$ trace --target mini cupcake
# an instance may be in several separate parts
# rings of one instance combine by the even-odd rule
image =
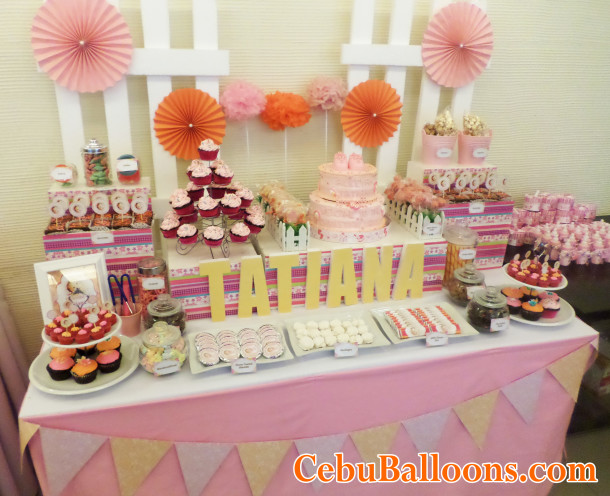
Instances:
[[[101,342],[96,345],[96,351],[100,352],[112,350],[120,351],[121,345],[121,339],[116,336],[114,336],[109,339]]]
[[[53,347],[50,352],[49,356],[53,359],[60,357],[64,357],[73,358],[76,356],[76,349],[74,348],[63,348]]]
[[[47,371],[52,379],[55,381],[61,381],[69,379],[71,375],[70,370],[74,366],[75,362],[71,357],[65,356],[60,356],[53,359],[46,367]]]
[[[106,310],[99,313],[98,314],[98,315],[100,321],[105,320],[112,326],[117,322],[117,315],[114,313],[110,311]]]
[[[526,279],[526,283],[534,286],[538,286],[538,281],[539,283],[540,276],[538,273],[530,272],[531,273],[527,275]]]
[[[250,233],[250,229],[242,222],[237,222],[231,227],[230,232],[230,237],[231,241],[239,243],[240,242],[246,242]]]
[[[59,339],[63,332],[66,332],[63,328],[59,327],[52,331],[52,332],[50,335],[51,340],[55,342],[59,342]]]
[[[502,294],[508,298],[521,299],[523,296],[523,292],[520,288],[514,287],[506,287],[501,290]]]
[[[241,199],[237,195],[233,194],[226,194],[220,201],[221,209],[222,213],[228,215],[233,215],[239,212],[241,203]]]
[[[532,321],[536,321],[540,319],[544,310],[542,305],[535,300],[531,300],[526,302],[522,303],[521,310],[521,315],[524,319]]]
[[[208,192],[211,197],[218,200],[224,197],[225,193],[227,192],[226,187],[212,183],[208,188]]]
[[[178,195],[171,201],[171,205],[177,215],[187,215],[193,212],[194,208],[194,203],[192,199],[188,195],[185,190],[184,195]]]
[[[99,326],[96,326],[91,329],[90,335],[90,339],[95,341],[103,338],[105,334],[104,330]]]
[[[100,372],[105,373],[110,373],[115,371],[119,369],[121,361],[121,354],[116,350],[105,350],[107,351],[100,352],[96,359]]]
[[[191,224],[197,222],[198,218],[198,213],[196,210],[192,213],[185,216],[179,216],[179,222],[181,226],[187,224]]]
[[[540,278],[537,285],[540,287],[549,287],[550,284],[548,276],[544,274],[543,273],[540,277]]]
[[[557,287],[561,284],[562,280],[562,278],[561,276],[557,277],[555,276],[551,276],[549,279],[549,287]]]
[[[213,179],[214,183],[222,185],[223,184],[230,184],[233,178],[234,174],[231,170],[227,165],[223,165],[215,168],[213,172]]]
[[[525,282],[526,278],[526,273],[525,275],[524,271],[520,271],[513,277],[517,280],[521,282]]]
[[[510,314],[515,315],[515,314],[519,314],[521,310],[522,304],[521,300],[516,298],[510,298],[510,297],[506,299]]]
[[[217,158],[219,151],[219,146],[214,141],[210,139],[205,139],[207,140],[202,141],[198,148],[199,155],[202,160],[209,161],[213,161]]]
[[[507,271],[508,275],[514,278],[515,278],[517,274],[520,270],[520,268],[518,265],[514,265],[512,264],[508,266]]]
[[[217,246],[221,245],[224,238],[224,231],[221,227],[215,226],[209,226],[204,230],[203,234],[204,238],[204,242],[209,246]]]
[[[109,321],[105,320],[100,320],[97,322],[97,326],[101,328],[104,333],[105,334],[109,332],[110,332],[111,328]]]
[[[84,344],[90,341],[90,334],[88,330],[87,330],[83,329],[79,330],[75,337],[75,343],[80,344]]]
[[[53,322],[51,322],[45,326],[45,333],[47,336],[51,336],[52,332],[59,327]]]
[[[94,354],[96,350],[96,346],[95,345],[92,345],[81,348],[78,348],[77,351],[79,356],[84,357],[88,357]]]
[[[210,218],[217,217],[220,213],[219,201],[209,196],[204,196],[198,201],[197,206],[200,216],[204,218]]]
[[[192,171],[191,180],[194,184],[198,186],[202,186],[209,185],[212,180],[212,172],[210,168],[206,166],[202,166],[197,168]]]
[[[195,159],[196,160],[192,160],[191,164],[188,167],[186,171],[187,177],[188,175],[189,180],[191,180],[192,172],[197,168],[203,166],[207,165],[206,164],[203,160]]]
[[[174,217],[170,217],[166,216],[162,222],[160,228],[162,233],[165,238],[176,238],[178,229],[180,225],[179,219],[177,215]]]
[[[247,216],[245,220],[245,224],[249,227],[250,231],[255,234],[259,233],[265,225],[265,220],[263,215],[259,214],[252,214]]]
[[[186,224],[181,226],[178,230],[177,235],[181,243],[186,244],[193,244],[197,242],[197,237],[198,233],[197,229],[194,225],[190,224]]]
[[[558,300],[548,299],[544,299],[540,301],[540,303],[544,309],[541,317],[550,319],[555,318],[560,309],[560,303]]]
[[[244,209],[250,206],[254,198],[254,195],[250,189],[246,188],[239,188],[241,189],[237,189],[235,194],[241,199],[241,208]]]
[[[73,337],[75,337],[77,333],[81,330],[81,327],[77,325],[71,326],[68,330]]]
[[[70,372],[75,381],[80,384],[87,384],[93,382],[97,376],[98,365],[96,361],[88,358],[80,358],[72,368]]]
[[[247,215],[259,215],[263,216],[264,215],[264,211],[261,205],[257,203],[258,204],[251,205],[245,209]]]
[[[190,198],[195,202],[196,202],[204,195],[205,191],[205,186],[199,186],[194,183],[194,182],[191,181],[187,184],[186,189],[187,193]]]

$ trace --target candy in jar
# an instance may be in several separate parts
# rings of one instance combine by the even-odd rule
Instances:
[[[139,161],[134,155],[125,154],[118,157],[116,165],[116,171],[119,182],[123,184],[136,184],[140,182],[140,166]]]
[[[158,295],[168,293],[167,274],[167,267],[165,262],[162,258],[156,257],[145,257],[138,262],[138,281],[139,299],[142,309],[142,316],[145,320],[148,314],[147,309],[149,304],[156,299]]]
[[[105,145],[98,143],[96,139],[91,139],[87,145],[81,148],[84,163],[86,184],[89,186],[98,186],[111,184],[110,174],[108,160],[108,150]]]
[[[478,234],[468,227],[460,225],[450,225],[445,228],[443,236],[448,242],[447,248],[446,263],[443,281],[443,286],[446,287],[447,283],[452,279],[454,272],[457,268],[462,267],[475,258],[476,254],[476,247],[478,238]]]
[[[179,371],[186,360],[187,356],[187,344],[180,331],[177,327],[168,325],[166,322],[156,322],[152,328],[146,330],[142,337],[142,344],[140,348],[140,363],[143,368],[156,376],[168,374]]]

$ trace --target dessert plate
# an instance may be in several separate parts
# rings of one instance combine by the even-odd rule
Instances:
[[[518,314],[514,315],[510,314],[510,319],[525,324],[544,327],[559,326],[567,324],[575,318],[575,312],[572,306],[564,299],[560,298],[560,309],[554,318],[546,318],[542,317],[536,321],[527,320]]]
[[[399,307],[373,309],[371,312],[381,327],[383,331],[393,344],[400,344],[417,340],[425,340],[425,334],[420,336],[415,336],[407,338],[400,338],[394,328],[387,319],[385,312],[389,310],[396,310],[399,308],[418,308],[415,306],[401,306]],[[454,321],[460,328],[460,332],[455,334],[449,334],[448,337],[453,338],[477,335],[480,333],[473,327],[450,305],[444,302],[434,304],[430,304],[425,306],[440,306]]]
[[[117,322],[112,326],[110,331],[104,335],[102,339],[88,341],[87,343],[81,344],[76,343],[68,345],[64,345],[54,341],[46,334],[44,327],[41,334],[41,335],[44,342],[49,345],[53,347],[64,348],[82,348],[97,344],[106,340],[117,333],[121,328],[122,322],[121,317],[117,315]]]
[[[49,355],[50,349],[46,348],[43,351],[33,362],[29,370],[29,379],[33,386],[46,393],[58,395],[76,395],[85,394],[105,389],[114,385],[124,380],[132,374],[138,366],[139,362],[138,347],[137,343],[133,339],[123,336],[121,338],[121,352],[122,356],[120,368],[114,372],[108,373],[102,373],[98,370],[96,378],[94,381],[88,384],[78,384],[72,378],[62,381],[56,381],[51,379],[45,367],[52,361]]]
[[[355,319],[359,319],[363,320],[368,330],[373,336],[373,342],[368,344],[364,344],[357,346],[360,348],[373,348],[391,345],[367,311],[362,311],[324,312],[308,312],[304,317],[287,320],[285,322],[287,330],[288,339],[295,355],[299,357],[314,354],[323,354],[334,355],[334,346],[326,346],[322,348],[314,348],[310,350],[304,350],[300,347],[299,342],[294,325],[299,322],[305,324],[310,321],[314,321],[317,323],[323,320],[329,321],[336,320],[342,321]]]
[[[551,292],[560,290],[565,288],[568,284],[567,278],[562,274],[562,281],[559,286],[553,287],[542,287],[529,284],[523,281],[520,281],[514,278],[507,273],[508,264],[503,265],[503,270],[507,277],[519,284],[519,285],[524,286],[538,290],[543,291],[549,291]]]
[[[256,359],[257,368],[262,365],[286,361],[294,359],[294,356],[287,345],[281,325],[276,322],[262,322],[255,325],[244,325],[238,328],[227,326],[221,328],[211,329],[204,329],[194,332],[190,332],[187,336],[189,344],[189,361],[190,369],[192,374],[198,374],[221,368],[231,368],[231,363],[220,361],[217,364],[209,366],[203,365],[198,358],[198,351],[195,345],[195,337],[201,332],[206,332],[215,335],[224,330],[230,330],[237,333],[244,328],[250,328],[257,329],[266,323],[272,325],[278,330],[284,349],[284,353],[280,356],[276,358],[266,358],[262,356]]]

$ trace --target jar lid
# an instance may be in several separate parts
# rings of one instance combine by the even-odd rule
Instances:
[[[106,145],[99,143],[98,143],[96,139],[91,139],[88,144],[81,148],[84,153],[102,153],[107,151],[107,149]]]
[[[181,303],[178,299],[172,298],[168,293],[158,295],[156,300],[152,301],[147,307],[148,313],[154,317],[167,317],[172,316],[182,311],[182,307]]]
[[[500,288],[493,286],[488,286],[486,289],[479,290],[474,293],[472,301],[478,304],[487,308],[501,308],[507,305],[507,301],[505,296],[501,294]]]
[[[181,335],[180,329],[178,327],[169,325],[165,322],[159,321],[154,323],[152,327],[144,332],[142,339],[144,345],[149,348],[157,348],[170,346],[180,339]]]
[[[476,285],[480,284],[484,282],[484,275],[479,271],[476,268],[473,263],[469,263],[464,266],[457,268],[454,272],[454,277],[458,280],[465,283],[470,284]]]
[[[454,224],[445,227],[443,231],[443,236],[447,241],[456,245],[473,245],[476,243],[478,236],[477,232],[465,226]]]
[[[156,275],[164,273],[166,269],[166,263],[162,258],[158,257],[147,257],[138,261],[138,272],[142,275]]]

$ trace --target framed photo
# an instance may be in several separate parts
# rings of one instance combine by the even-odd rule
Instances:
[[[74,311],[96,307],[101,307],[106,303],[111,301],[109,287],[107,281],[107,272],[104,253],[99,253],[33,264],[37,283],[41,308],[45,325],[66,310]]]

